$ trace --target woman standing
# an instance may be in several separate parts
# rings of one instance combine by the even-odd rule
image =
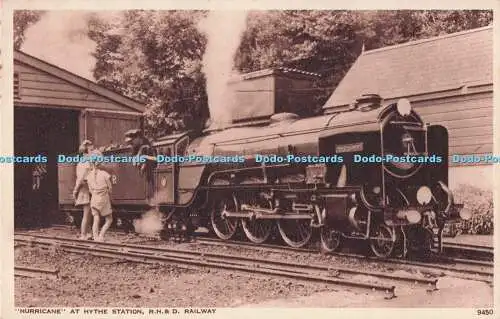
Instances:
[[[83,207],[83,216],[81,226],[81,234],[80,239],[87,240],[91,238],[90,227],[91,216],[90,199],[91,198],[89,188],[86,182],[86,178],[91,169],[90,159],[86,159],[78,162],[76,169],[76,180],[75,187],[73,192],[73,196],[75,200],[75,206],[79,207],[79,206]],[[86,140],[82,142],[79,148],[79,153],[84,156],[89,156],[90,152],[94,149],[92,141]]]

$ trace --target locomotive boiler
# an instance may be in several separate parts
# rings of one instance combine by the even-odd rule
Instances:
[[[221,239],[229,240],[241,229],[249,240],[256,244],[264,243],[276,229],[284,242],[293,247],[303,247],[312,241],[313,233],[318,232],[322,249],[331,252],[339,249],[346,238],[364,240],[376,256],[387,257],[396,254],[403,257],[410,251],[428,252],[442,250],[442,234],[445,224],[470,217],[461,205],[454,203],[453,196],[448,187],[448,135],[445,126],[425,124],[407,99],[403,99],[382,107],[381,96],[370,94],[358,98],[347,111],[304,118],[289,112],[275,113],[267,123],[255,122],[220,130],[207,130],[201,135],[188,132],[165,136],[142,148],[146,143],[138,130],[127,135],[133,147],[114,150],[105,154],[112,154],[147,155],[148,161],[142,172],[131,164],[109,163],[115,183],[112,200],[115,213],[120,216],[136,217],[153,206],[164,213],[167,221],[178,220],[192,230],[201,225],[210,229]],[[149,150],[147,154],[141,154],[141,149]]]

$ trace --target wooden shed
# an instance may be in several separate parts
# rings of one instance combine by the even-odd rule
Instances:
[[[130,129],[142,127],[142,116],[145,106],[138,102],[118,94],[81,77],[56,66],[19,51],[14,51],[14,151],[16,155],[23,156],[43,155],[48,157],[47,164],[16,164],[14,172],[15,182],[15,201],[16,223],[22,220],[26,223],[30,221],[40,223],[47,219],[49,213],[56,211],[58,206],[58,174],[57,155],[76,154],[80,142],[85,139],[91,139],[97,147],[122,144],[125,132]]]
[[[324,106],[326,114],[344,110],[354,99],[362,94],[373,93],[378,94],[384,98],[387,104],[403,97],[408,98],[426,122],[445,126],[449,131],[449,154],[493,154],[493,28],[490,26],[413,42],[363,52],[348,72]],[[471,184],[483,188],[492,188],[492,166],[481,163],[470,165],[462,165],[452,162],[450,157],[450,183],[454,188],[461,184]]]

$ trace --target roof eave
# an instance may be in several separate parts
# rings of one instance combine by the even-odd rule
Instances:
[[[137,112],[143,113],[145,110],[145,105],[139,102],[103,87],[89,80],[68,71],[62,68],[27,54],[18,50],[14,50],[14,60],[23,63],[40,70],[62,79],[73,84],[88,90],[94,93],[107,98],[113,101],[129,108]]]

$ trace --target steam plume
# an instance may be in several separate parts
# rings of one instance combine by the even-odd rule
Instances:
[[[206,34],[208,41],[205,53],[203,57],[203,71],[206,77],[207,83],[207,90],[209,107],[212,125],[220,127],[231,123],[234,104],[234,93],[229,90],[227,85],[230,78],[237,73],[233,71],[233,63],[235,54],[239,46],[242,35],[246,27],[247,12],[243,11],[210,11],[206,19],[202,20],[199,25],[200,31]]]
[[[47,11],[41,17],[39,21],[27,29],[25,34],[26,39],[22,46],[22,51],[72,72],[90,80],[94,80],[93,71],[97,60],[92,56],[97,44],[88,37],[88,20],[93,16],[97,15],[100,19],[113,20],[118,18],[121,14],[115,11],[103,11],[99,12],[87,11]]]
[[[163,228],[162,213],[156,210],[150,210],[143,214],[140,219],[134,220],[133,224],[136,232],[141,234],[154,235],[160,232]]]

